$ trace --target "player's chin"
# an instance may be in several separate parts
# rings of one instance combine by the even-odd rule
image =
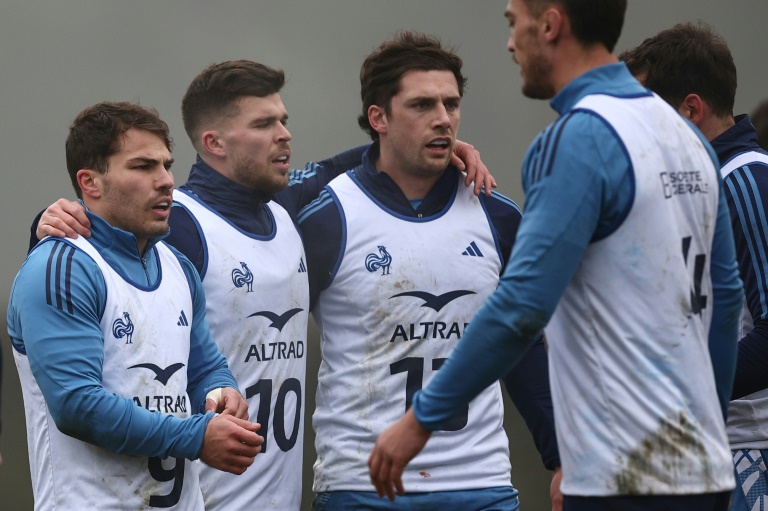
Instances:
[[[262,191],[272,194],[278,193],[283,190],[287,188],[289,183],[289,173],[286,172],[285,174],[278,174],[273,177],[270,181],[266,183],[262,183],[261,187]]]
[[[145,233],[146,237],[150,239],[157,238],[163,236],[167,234],[169,230],[169,225],[166,219],[165,221],[159,221],[153,222],[151,226],[149,226],[145,229]]]

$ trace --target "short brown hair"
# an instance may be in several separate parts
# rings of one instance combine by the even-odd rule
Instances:
[[[641,44],[620,54],[619,58],[624,61],[634,76],[643,76],[644,85],[656,93],[672,106],[677,109],[688,94],[697,94],[710,105],[714,114],[719,117],[732,116],[737,84],[736,68],[730,51],[725,41],[708,25],[702,22],[694,23],[687,22],[678,24],[644,40]]]
[[[435,37],[415,32],[401,31],[392,39],[384,42],[365,59],[360,72],[362,112],[358,119],[359,126],[370,135],[373,140],[378,140],[378,134],[368,123],[368,110],[371,105],[378,105],[390,114],[391,98],[399,93],[401,77],[408,72],[415,70],[427,71],[432,70],[445,70],[453,73],[457,82],[460,96],[463,96],[466,80],[461,73],[462,59],[450,48],[444,48],[439,40]]]
[[[244,97],[265,97],[279,92],[285,84],[284,72],[250,60],[234,60],[213,64],[205,69],[193,79],[186,92],[182,101],[182,116],[185,129],[194,147],[199,151],[199,137],[205,126],[214,119],[237,115],[238,111],[237,101]]]
[[[128,102],[102,102],[85,109],[78,114],[69,129],[69,134],[65,144],[67,167],[72,184],[78,197],[82,199],[82,192],[77,182],[77,172],[82,169],[91,169],[103,174],[108,171],[108,158],[120,151],[123,135],[131,128],[147,131],[161,138],[170,152],[173,144],[168,126],[159,116],[155,109]]]

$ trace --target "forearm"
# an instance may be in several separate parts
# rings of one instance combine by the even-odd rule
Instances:
[[[151,411],[135,404],[132,400],[107,392],[101,387],[82,387],[70,390],[48,386],[43,393],[57,427],[62,433],[119,454],[136,455],[165,458],[170,456],[191,459],[199,457],[207,424],[213,414],[195,415],[189,418],[180,418]],[[36,377],[39,383],[43,378]]]
[[[543,314],[510,307],[510,300],[502,284],[473,318],[450,357],[426,387],[414,397],[413,406],[416,418],[423,427],[430,430],[438,429],[485,388],[503,375],[520,360],[534,341],[536,335],[544,325],[546,320],[535,321],[536,317],[543,318]],[[538,324],[530,329],[525,326]],[[525,315],[531,319],[523,319]]]

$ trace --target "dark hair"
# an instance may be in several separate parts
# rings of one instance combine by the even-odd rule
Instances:
[[[214,64],[206,68],[192,80],[182,100],[182,116],[185,129],[194,147],[199,150],[199,135],[206,129],[202,128],[213,119],[238,115],[238,100],[247,96],[264,97],[280,92],[285,82],[284,72],[253,61],[245,60],[234,60]]]
[[[750,115],[750,118],[757,132],[758,142],[761,148],[768,151],[768,99],[761,102],[753,111]]]
[[[708,25],[702,22],[694,23],[687,22],[677,24],[645,40],[638,46],[622,53],[619,58],[624,61],[631,72],[642,79],[644,85],[655,92],[674,107],[678,108],[688,94],[696,93],[711,106],[714,114],[720,117],[732,115],[737,85],[737,73],[731,53],[725,41]]]
[[[159,116],[157,110],[128,102],[102,102],[85,109],[78,114],[69,129],[69,134],[65,144],[67,169],[73,186],[78,197],[82,199],[82,192],[77,181],[77,172],[82,169],[91,169],[103,174],[108,171],[108,158],[120,151],[123,136],[129,129],[134,128],[148,132],[161,138],[170,152],[173,144],[168,126]]]
[[[378,140],[378,134],[368,123],[368,110],[370,106],[377,105],[384,108],[385,112],[390,113],[391,98],[399,93],[401,77],[408,72],[415,70],[427,71],[432,70],[443,70],[452,72],[456,79],[460,96],[463,96],[466,80],[461,73],[462,61],[452,48],[444,48],[439,40],[435,37],[411,31],[401,31],[392,39],[384,42],[366,58],[362,65],[360,73],[362,108],[362,112],[358,119],[359,126],[370,135],[373,140]]]
[[[570,21],[571,29],[576,39],[584,45],[590,45],[598,43],[604,46],[612,53],[621,33],[627,5],[627,0],[524,0],[532,15],[537,17],[548,7],[553,4],[557,4],[561,6]]]

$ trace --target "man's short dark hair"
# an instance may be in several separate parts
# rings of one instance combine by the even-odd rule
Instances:
[[[757,132],[758,139],[758,143],[764,150],[768,151],[768,99],[761,102],[750,115],[750,118]]]
[[[182,116],[185,129],[194,147],[200,152],[199,138],[208,123],[215,119],[235,116],[239,113],[238,102],[242,97],[265,97],[279,92],[285,84],[284,72],[253,61],[245,60],[234,60],[214,64],[206,68],[192,80],[182,100]]]
[[[368,110],[373,104],[383,108],[387,114],[391,113],[391,98],[400,92],[401,77],[411,70],[428,71],[435,70],[452,72],[457,80],[459,95],[463,96],[466,80],[461,73],[462,61],[452,48],[445,48],[436,37],[409,31],[401,31],[392,39],[384,42],[367,57],[362,65],[360,73],[362,108],[362,112],[358,119],[359,126],[370,135],[373,140],[378,140],[379,135],[368,123]]]
[[[608,51],[613,52],[622,30],[628,0],[524,0],[529,10],[533,16],[538,17],[545,9],[553,4],[561,5],[570,21],[572,33],[581,44],[588,46],[595,44],[600,44],[606,47]]]
[[[72,184],[78,197],[82,199],[82,192],[77,181],[77,172],[82,169],[91,169],[103,174],[107,172],[109,157],[120,151],[123,136],[129,129],[134,128],[148,132],[157,136],[165,143],[166,148],[170,151],[173,145],[168,126],[159,116],[155,109],[128,102],[102,102],[87,108],[80,112],[71,125],[65,146],[67,167]]]
[[[726,42],[708,25],[702,22],[694,23],[687,22],[677,24],[645,40],[638,46],[622,53],[619,58],[624,61],[631,72],[640,78],[644,85],[655,92],[675,108],[679,107],[687,95],[696,94],[709,104],[714,114],[719,117],[732,116],[737,84],[736,68],[730,51]]]

